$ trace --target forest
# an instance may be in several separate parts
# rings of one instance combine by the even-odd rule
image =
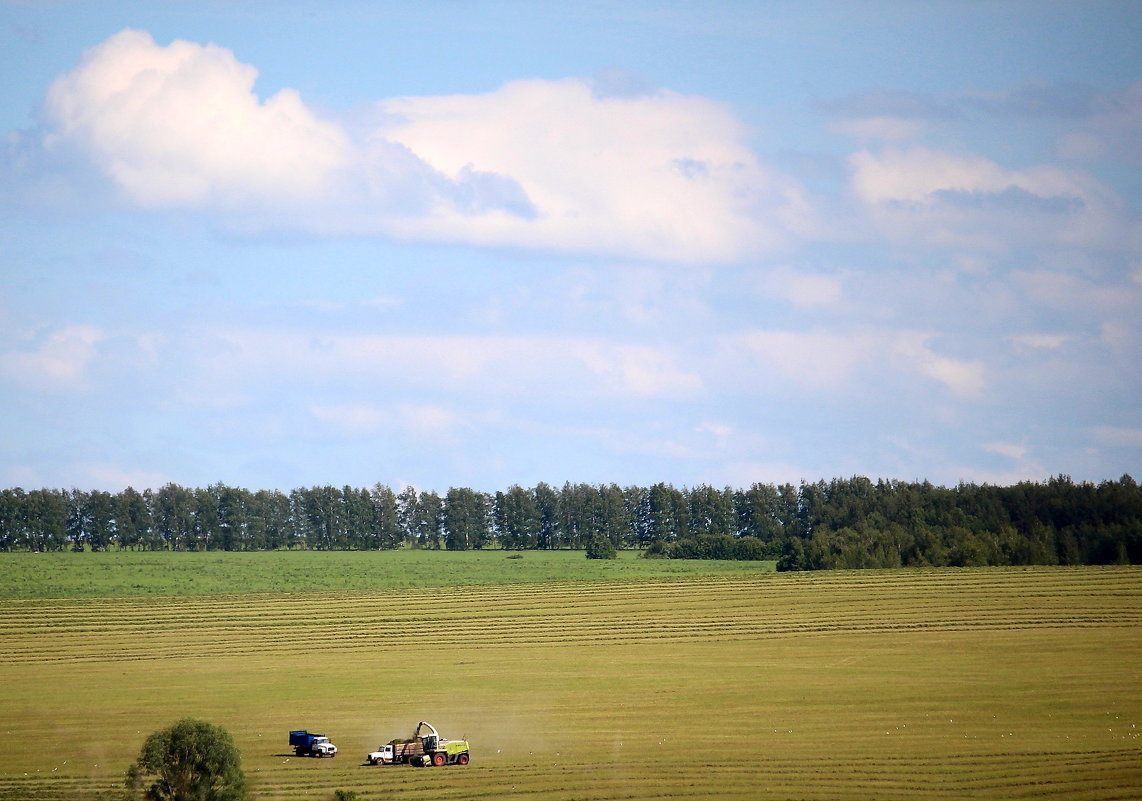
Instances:
[[[963,483],[954,487],[861,477],[780,485],[757,483],[746,489],[699,486],[681,489],[661,482],[650,487],[580,484],[517,486],[492,493],[453,487],[444,494],[407,487],[398,492],[380,483],[370,488],[322,486],[289,491],[244,489],[220,484],[191,489],[171,483],[156,490],[86,491],[76,489],[0,490],[0,551],[207,550],[374,550],[407,547],[434,549],[583,549],[602,538],[621,549],[640,549],[649,557],[696,559],[776,559],[779,570],[936,566],[1142,564],[1142,491],[1130,475],[1096,484],[1059,475],[1044,482],[1021,482],[1011,486]]]

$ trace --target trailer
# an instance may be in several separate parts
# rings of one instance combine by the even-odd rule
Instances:
[[[419,766],[442,766],[451,764],[466,765],[470,760],[470,750],[468,742],[464,739],[452,740],[441,737],[435,728],[429,723],[422,721],[418,725],[411,738],[393,740],[367,755],[367,762],[372,765],[395,764],[409,764]],[[422,729],[428,730],[426,734],[421,734]]]
[[[336,757],[337,748],[326,735],[313,733],[303,730],[294,730],[289,732],[289,745],[294,748],[295,755],[300,756],[325,757]]]

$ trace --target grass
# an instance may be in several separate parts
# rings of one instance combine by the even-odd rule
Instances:
[[[146,734],[188,714],[221,724],[234,734],[258,800],[333,799],[334,789],[356,791],[361,801],[684,799],[1112,799],[1136,797],[1142,787],[1142,570],[1125,567],[843,572],[796,575],[752,572],[717,575],[642,576],[281,593],[229,591],[208,595],[10,599],[0,603],[0,698],[6,747],[0,751],[0,799],[87,801],[110,798]],[[471,766],[440,769],[366,767],[363,756],[380,743],[411,732],[418,720],[429,720],[447,736],[468,736],[474,752]],[[334,761],[290,756],[286,734],[292,727],[323,731],[342,749]]]
[[[524,553],[499,550],[459,552],[410,550],[351,552],[342,551],[198,552],[193,553],[124,551],[91,553],[0,553],[0,599],[166,596],[196,596],[235,592],[260,593],[373,590],[418,587],[460,586],[528,582],[641,579],[672,576],[749,574],[774,570],[774,562],[725,562],[640,559],[635,551],[621,552],[618,560],[587,560],[583,551],[531,551]]]

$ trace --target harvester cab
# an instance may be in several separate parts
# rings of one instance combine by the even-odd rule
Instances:
[[[414,732],[413,739],[421,742],[426,753],[438,750],[439,746],[440,737],[436,729],[429,723],[421,721]],[[428,733],[422,736],[421,729],[427,729]]]

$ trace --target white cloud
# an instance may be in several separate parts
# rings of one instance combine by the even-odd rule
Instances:
[[[589,79],[514,81],[485,94],[395,98],[379,102],[360,136],[312,112],[293,89],[283,89],[262,101],[253,90],[258,71],[218,45],[178,41],[160,47],[145,31],[125,30],[88,51],[78,66],[52,83],[44,105],[48,149],[76,148],[87,155],[133,203],[150,207],[193,207],[225,211],[227,224],[246,230],[287,225],[318,233],[362,233],[412,239],[614,254],[682,262],[735,260],[783,244],[788,230],[811,226],[809,207],[799,187],[763,164],[747,144],[750,132],[725,103],[663,90],[630,95],[599,95]]]
[[[367,435],[385,432],[411,433],[419,437],[437,438],[450,435],[459,430],[470,427],[460,413],[440,405],[428,404],[399,403],[390,408],[366,403],[329,404],[310,406],[310,413],[318,420],[350,436]]]
[[[569,79],[558,81],[513,81],[495,92],[479,95],[391,99],[379,105],[393,123],[381,130],[386,139],[402,144],[435,169],[455,180],[467,169],[513,178],[537,210],[532,218],[508,215],[474,216],[448,206],[399,226],[407,232],[429,237],[586,250],[601,249],[655,258],[732,260],[781,240],[786,215],[796,215],[797,189],[765,167],[745,144],[749,132],[725,104],[663,90],[634,96],[597,96],[588,80]]]
[[[571,392],[577,397],[616,398],[688,398],[705,391],[701,376],[679,365],[676,356],[668,349],[652,346],[616,344],[599,340],[569,337],[485,336],[379,336],[335,334],[312,337],[293,333],[233,329],[204,335],[200,338],[211,343],[202,357],[202,370],[227,376],[229,381],[280,380],[280,375],[304,375],[312,382],[370,386],[397,381],[404,388],[431,387],[457,394],[474,393],[499,397],[555,397]],[[355,413],[359,423],[369,423],[368,410],[334,407],[326,413],[351,422]]]
[[[744,360],[765,371],[772,371],[782,382],[791,381],[799,386],[821,389],[837,388],[848,382],[863,365],[872,361],[878,348],[878,338],[867,334],[848,336],[820,330],[807,332],[754,330],[731,336],[725,341],[732,353],[732,361]]]
[[[1130,248],[1138,239],[1137,227],[1126,221],[1120,199],[1108,188],[1087,175],[1050,166],[1038,166],[1016,170],[1004,168],[992,160],[974,155],[960,155],[919,147],[904,149],[890,148],[879,152],[863,151],[849,156],[853,192],[869,211],[874,222],[891,238],[932,244],[987,249],[1003,249],[1021,243]]]
[[[1085,320],[1092,322],[1114,319],[1133,319],[1142,296],[1137,287],[1127,283],[1112,283],[1095,281],[1089,276],[1047,269],[1018,271],[1014,275],[1021,292],[1040,307],[1081,314]]]
[[[939,355],[929,347],[930,334],[902,333],[894,336],[890,348],[893,355],[904,367],[941,383],[955,396],[963,398],[977,398],[982,395],[986,384],[983,362],[976,360],[967,361]]]
[[[294,90],[285,89],[262,102],[252,91],[258,72],[222,47],[178,41],[161,48],[145,31],[125,30],[88,51],[78,67],[56,80],[49,90],[43,113],[56,130],[48,144],[72,143],[86,151],[130,199],[144,206],[277,204],[283,201],[313,200],[328,190],[334,171],[347,165],[351,156],[348,138],[335,126],[314,117]]]
[[[919,375],[937,382],[954,396],[962,398],[976,398],[982,395],[986,385],[983,362],[957,359],[941,355],[930,347],[931,334],[916,332],[864,331],[845,334],[816,330],[807,332],[783,331],[752,331],[728,337],[725,341],[734,358],[754,363],[758,368],[775,373],[782,381],[813,389],[837,389],[858,381],[867,382],[874,372],[887,370],[906,375]]]
[[[106,339],[106,334],[97,327],[86,325],[71,325],[54,331],[38,342],[33,349],[22,351],[14,349],[0,355],[0,370],[11,379],[22,384],[39,388],[58,389],[73,389],[81,385],[86,376],[88,366],[95,356],[98,344]]]
[[[982,449],[987,452],[1003,456],[1013,460],[1021,460],[1026,456],[1028,449],[1024,446],[1012,443],[998,442],[992,442],[981,445]]]

